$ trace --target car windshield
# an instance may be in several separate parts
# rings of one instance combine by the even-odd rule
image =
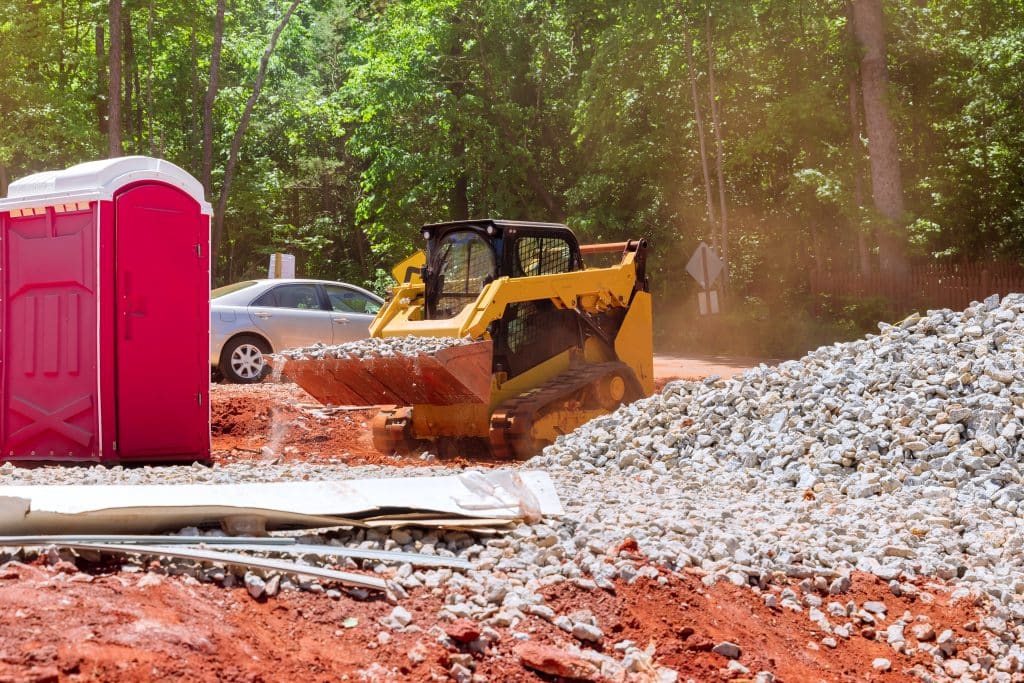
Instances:
[[[257,284],[257,281],[245,281],[227,285],[226,285],[211,291],[211,299],[216,299],[242,290]]]

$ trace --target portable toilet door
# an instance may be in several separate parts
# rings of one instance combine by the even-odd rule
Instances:
[[[143,461],[206,460],[210,458],[209,369],[209,204],[204,201],[201,185],[183,170],[165,161],[144,157],[127,157],[86,163],[62,171],[37,174],[12,183],[7,198],[0,203],[0,459],[16,461]]]
[[[160,182],[144,181],[118,190],[113,199],[116,251],[116,378],[118,450],[120,460],[155,460],[208,458],[210,445],[209,409],[210,366],[209,361],[210,292],[209,277],[209,214],[202,214],[202,204],[179,188]]]

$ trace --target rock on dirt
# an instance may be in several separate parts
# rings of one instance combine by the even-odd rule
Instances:
[[[712,651],[728,659],[738,659],[741,655],[741,651],[738,645],[727,641],[724,641],[714,646]]]
[[[471,642],[479,638],[481,634],[480,626],[477,623],[467,619],[459,619],[451,624],[446,626],[444,630],[447,636],[457,643],[466,644]]]
[[[516,653],[523,666],[548,675],[572,680],[587,681],[596,681],[600,676],[600,669],[590,662],[570,652],[554,647],[528,642],[516,647]]]

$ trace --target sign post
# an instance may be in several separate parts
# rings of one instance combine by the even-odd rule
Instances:
[[[275,253],[270,255],[269,270],[268,279],[295,279],[295,256],[290,254]]]
[[[719,307],[718,292],[712,286],[723,270],[724,264],[713,249],[710,248],[702,241],[691,257],[686,267],[687,272],[695,279],[702,289],[698,294],[698,306],[700,315],[719,314]]]

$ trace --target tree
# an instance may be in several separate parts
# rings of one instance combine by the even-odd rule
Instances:
[[[690,84],[701,166],[702,176],[704,184],[709,234],[713,247],[718,245],[718,238],[719,234],[714,207],[711,178],[710,174],[703,117],[700,105],[696,68],[693,56],[693,39],[687,34],[686,39],[689,80]]]
[[[110,0],[109,7],[109,71],[107,104],[108,108],[108,156],[117,157],[123,155],[122,142],[122,101],[122,37],[121,14],[122,5],[121,0]]]
[[[254,82],[251,94],[247,101],[232,140],[214,216],[212,236],[212,251],[215,256],[219,254],[223,234],[224,216],[242,142],[248,127],[250,119],[261,92],[270,60],[281,34],[301,0],[293,0],[273,31],[269,42],[261,58],[258,71]]]
[[[728,215],[724,174],[724,154],[722,128],[714,70],[715,55],[712,43],[712,15],[709,11],[706,18],[706,47],[708,63],[708,84],[709,106],[712,118],[716,150],[716,168],[719,205],[720,229],[721,239],[720,239],[722,258],[725,265],[722,274],[723,288],[728,289],[729,240],[728,235]]]
[[[885,222],[875,231],[879,247],[879,264],[881,272],[890,276],[902,275],[909,269],[905,253],[905,208],[897,138],[889,108],[889,96],[886,42],[882,0],[853,0],[854,34],[861,49],[860,67],[862,92],[872,183],[872,195],[875,207]]]
[[[852,60],[847,69],[847,106],[849,117],[849,137],[853,204],[850,223],[852,228],[856,232],[859,273],[863,276],[869,276],[873,270],[865,230],[860,220],[864,208],[863,173],[863,153],[861,139],[862,131],[860,90],[857,71]],[[852,4],[847,0],[846,6],[847,20],[846,35],[851,47],[855,45],[855,39],[853,31],[853,15]]]
[[[213,108],[218,87],[219,71],[224,29],[224,18],[226,7],[226,0],[217,0],[217,4],[213,32],[213,45],[211,53],[209,76],[203,112],[202,169],[201,181],[207,196],[212,196],[213,137],[214,115]]]
[[[418,225],[456,215],[564,220],[586,241],[650,237],[650,279],[657,297],[676,297],[683,262],[700,238],[728,243],[731,299],[740,313],[745,299],[776,318],[799,303],[810,267],[878,269],[870,247],[892,235],[896,246],[879,244],[879,256],[906,251],[906,259],[1024,255],[1023,114],[1024,5],[996,0],[887,0],[883,38],[870,52],[835,0],[762,0],[756,3],[585,0],[515,3],[504,0],[310,0],[297,5],[253,91],[268,40],[291,2],[246,0],[122,0],[118,36],[110,35],[111,2],[0,0],[0,173],[9,179],[110,155],[109,106],[119,102],[124,153],[151,151],[199,177],[219,209],[216,283],[257,275],[270,251],[290,250],[305,273],[374,284],[379,272],[420,244]],[[877,70],[888,79],[879,103],[886,106],[904,208],[883,213],[874,196],[886,192],[870,166],[883,158],[859,91]],[[121,42],[121,59],[111,58],[110,42]],[[696,112],[705,136],[703,161]]]

